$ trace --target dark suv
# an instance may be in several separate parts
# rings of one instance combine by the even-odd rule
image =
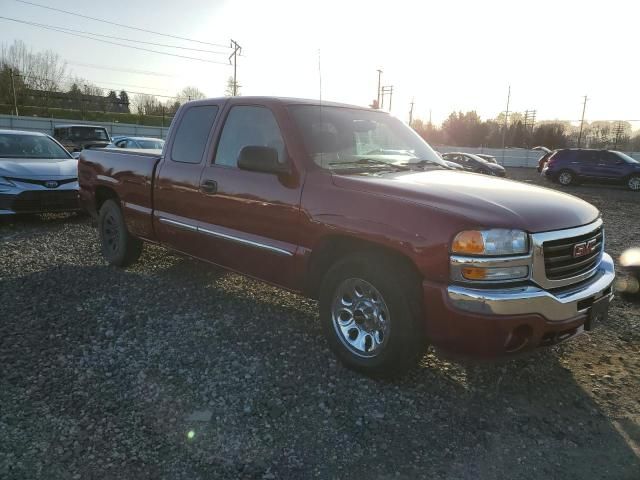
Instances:
[[[561,149],[552,154],[549,158],[541,173],[549,179],[555,181],[565,186],[582,182],[611,183],[626,185],[630,190],[640,191],[640,162],[623,153],[616,151],[588,149]]]

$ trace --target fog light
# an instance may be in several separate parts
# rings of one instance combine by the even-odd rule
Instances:
[[[468,280],[490,280],[494,281],[505,280],[512,280],[522,278],[526,278],[528,275],[528,266],[516,266],[514,267],[486,268],[478,267],[464,267],[461,269],[463,277]]]

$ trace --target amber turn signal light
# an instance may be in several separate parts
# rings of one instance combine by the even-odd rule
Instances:
[[[484,280],[487,276],[487,268],[467,267],[462,268],[462,274],[466,279],[471,280]]]
[[[483,254],[485,250],[483,235],[480,231],[462,231],[454,239],[452,246],[452,253],[475,254]]]

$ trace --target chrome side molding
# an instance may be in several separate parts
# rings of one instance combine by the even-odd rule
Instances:
[[[253,247],[269,251],[276,254],[286,256],[293,256],[293,252],[267,244],[228,234],[208,228],[200,227],[194,224],[187,223],[174,220],[163,217],[158,217],[160,222],[161,223],[185,230],[199,233],[213,237],[224,239],[235,243]]]

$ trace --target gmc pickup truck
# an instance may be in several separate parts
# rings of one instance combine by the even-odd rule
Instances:
[[[81,202],[97,219],[103,254],[109,264],[125,267],[138,259],[144,241],[319,299],[321,325],[330,347],[347,366],[372,375],[391,375],[404,371],[418,360],[428,344],[468,355],[491,357],[514,354],[571,338],[607,317],[615,265],[604,249],[605,231],[597,208],[568,194],[513,181],[453,170],[411,129],[388,113],[346,105],[308,100],[264,97],[238,97],[188,102],[176,113],[163,151],[146,153],[112,149],[84,150],[78,163]]]

